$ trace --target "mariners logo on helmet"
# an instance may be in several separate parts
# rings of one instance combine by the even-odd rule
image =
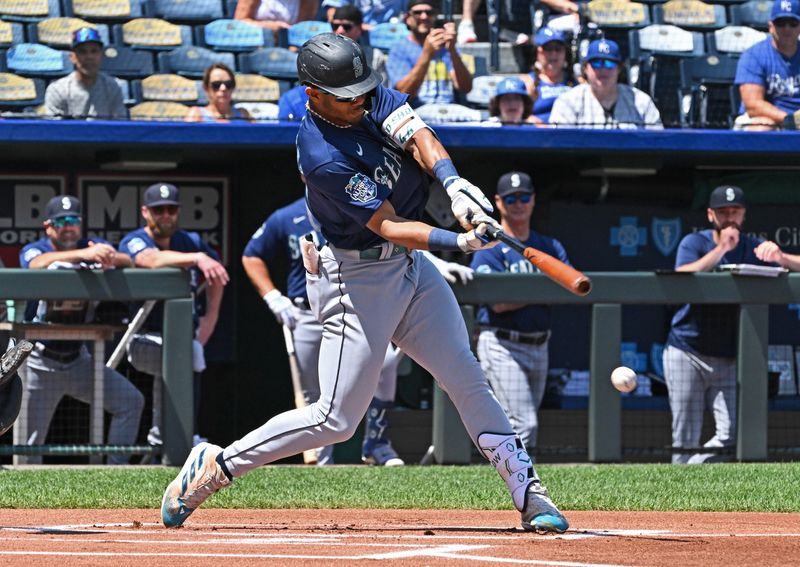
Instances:
[[[377,196],[377,186],[373,180],[362,174],[359,173],[352,176],[348,184],[345,188],[346,193],[353,199],[358,202],[365,203],[373,199]]]

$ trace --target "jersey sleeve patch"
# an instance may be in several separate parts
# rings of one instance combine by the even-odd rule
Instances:
[[[148,247],[148,246],[144,240],[138,237],[135,237],[128,242],[127,247],[130,253],[136,255],[144,249]]]
[[[356,173],[350,179],[344,190],[350,197],[354,201],[362,203],[366,203],[373,200],[377,197],[377,186],[375,182],[364,174]]]

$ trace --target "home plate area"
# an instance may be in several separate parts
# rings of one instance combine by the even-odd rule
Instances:
[[[570,530],[562,535],[540,535],[522,531],[517,525],[518,516],[511,511],[419,510],[237,510],[199,509],[181,529],[167,530],[161,526],[157,510],[0,510],[0,564],[7,566],[56,565],[173,566],[179,563],[202,566],[272,564],[289,565],[352,564],[374,562],[396,565],[518,564],[591,567],[612,565],[639,566],[696,565],[774,565],[795,563],[800,545],[800,514],[669,512],[569,512]]]

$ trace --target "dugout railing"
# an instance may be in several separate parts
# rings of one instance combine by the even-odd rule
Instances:
[[[136,302],[148,300],[164,300],[163,323],[163,422],[162,427],[163,443],[162,456],[164,464],[178,465],[183,462],[191,447],[194,421],[192,354],[193,322],[193,307],[188,273],[180,269],[122,269],[106,271],[82,270],[44,270],[0,269],[0,296],[10,300],[74,300]],[[87,445],[62,448],[66,454],[101,454],[106,450],[114,451],[114,447]],[[38,448],[23,446],[13,446],[10,451],[32,454]]]
[[[768,455],[768,305],[800,303],[800,274],[785,274],[775,278],[767,278],[718,273],[597,272],[588,274],[594,283],[591,293],[583,298],[573,295],[539,274],[477,274],[468,286],[452,286],[461,305],[475,305],[485,303],[521,303],[587,305],[591,307],[588,418],[588,460],[594,462],[616,462],[622,460],[622,395],[612,387],[609,378],[612,370],[619,365],[622,323],[622,306],[694,303],[739,305],[737,376],[739,395],[735,458],[741,461],[765,460]],[[437,389],[434,400],[432,457],[439,463],[470,463],[471,444],[452,404],[444,393]]]

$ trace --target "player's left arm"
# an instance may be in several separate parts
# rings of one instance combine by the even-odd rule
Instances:
[[[784,253],[774,241],[763,241],[754,250],[756,257],[763,262],[775,263],[782,267],[786,268],[792,271],[800,271],[800,255],[790,254]]]

